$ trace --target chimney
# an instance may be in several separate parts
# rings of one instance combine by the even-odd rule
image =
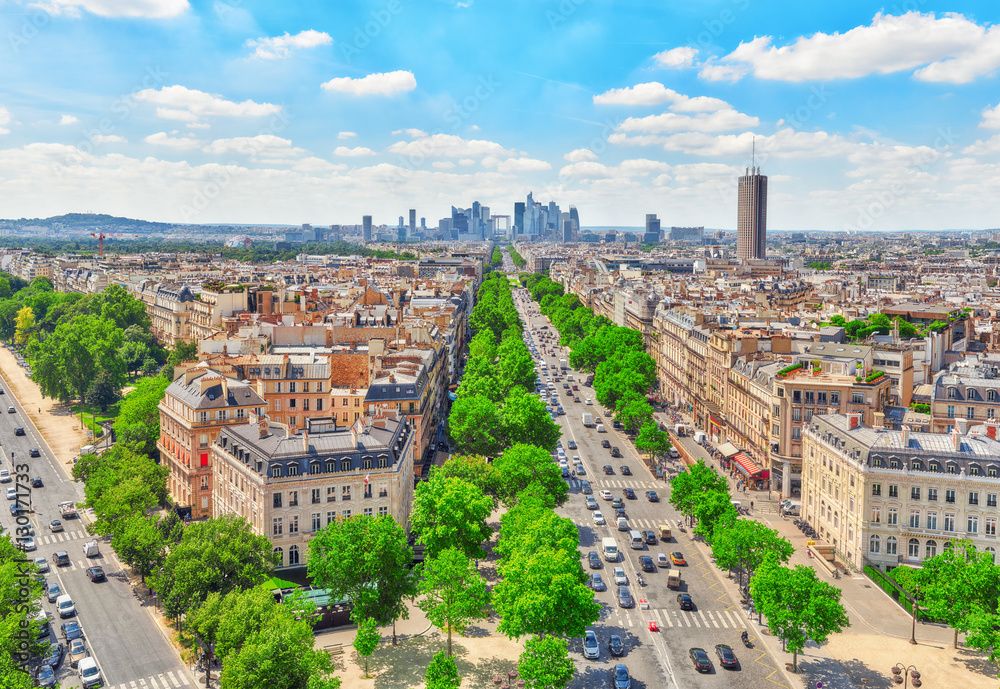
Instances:
[[[957,453],[961,451],[962,435],[957,427],[953,429],[951,434],[954,449]]]
[[[960,435],[968,435],[968,420],[963,418],[956,418],[956,429]]]
[[[259,439],[266,438],[269,434],[269,427],[268,420],[266,416],[261,417],[258,423],[258,429]]]
[[[852,412],[847,414],[848,420],[848,427],[850,431],[857,428],[861,425],[861,421],[862,415],[860,412]]]
[[[905,448],[909,446],[909,441],[910,427],[907,425],[902,425],[902,446]]]
[[[308,454],[309,450],[309,436],[307,428],[303,428],[302,436],[303,442],[303,452]]]
[[[991,420],[987,420],[986,425],[986,433],[988,437],[992,439],[997,440],[997,432],[998,422]]]

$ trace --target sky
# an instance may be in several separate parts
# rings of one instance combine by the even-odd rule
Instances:
[[[412,208],[431,225],[475,200],[504,215],[531,190],[535,200],[577,206],[582,225],[641,226],[647,213],[657,213],[663,225],[735,228],[737,179],[753,162],[769,177],[768,228],[773,231],[982,229],[1000,227],[995,199],[1000,191],[1000,3],[984,0],[806,3],[769,0],[359,0],[348,2],[235,0],[0,0],[0,218],[45,217],[68,212],[94,212],[176,223],[354,224],[370,213],[375,223],[393,225]]]

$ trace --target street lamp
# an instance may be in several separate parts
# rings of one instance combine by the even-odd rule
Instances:
[[[921,687],[920,673],[914,665],[906,665],[898,663],[890,669],[893,675],[892,680],[895,684],[904,684],[904,689],[907,689],[908,682],[911,678],[914,687]]]
[[[912,614],[911,637],[910,642],[912,645],[916,645],[915,636],[915,627],[917,607],[918,607],[917,600],[919,590],[918,586],[914,592],[911,610]]]

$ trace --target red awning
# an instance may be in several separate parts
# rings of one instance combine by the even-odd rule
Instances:
[[[735,455],[732,458],[737,464],[743,473],[750,477],[754,477],[760,474],[762,471],[744,452],[740,452]]]

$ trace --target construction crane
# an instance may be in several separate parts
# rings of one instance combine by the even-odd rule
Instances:
[[[118,233],[101,233],[90,233],[90,236],[98,238],[99,244],[99,255],[102,259],[104,255],[104,237],[128,237],[137,238],[138,234]]]

